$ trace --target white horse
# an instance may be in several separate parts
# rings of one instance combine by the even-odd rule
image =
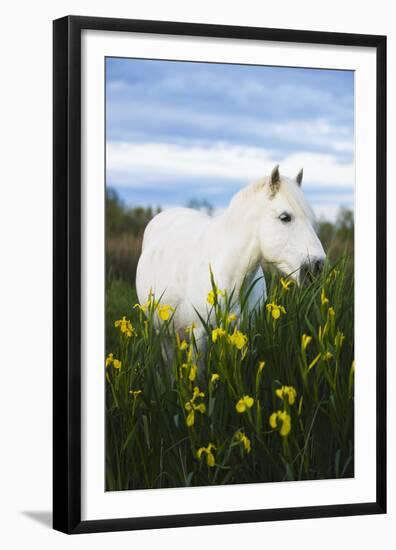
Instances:
[[[267,263],[274,265],[283,273],[298,282],[308,273],[316,274],[322,267],[325,255],[322,245],[313,228],[314,215],[301,190],[302,169],[294,180],[281,176],[277,165],[270,175],[244,188],[233,197],[227,209],[221,215],[211,217],[199,211],[187,208],[174,208],[161,212],[152,219],[145,230],[141,255],[137,266],[136,285],[138,297],[141,304],[147,301],[150,292],[164,304],[169,304],[174,310],[174,328],[180,332],[193,322],[197,326],[196,337],[200,324],[196,309],[205,320],[211,307],[206,300],[211,288],[209,265],[212,270],[218,288],[238,296],[243,281],[252,282],[260,278],[249,297],[248,306],[251,310],[266,299],[266,288],[262,268]]]

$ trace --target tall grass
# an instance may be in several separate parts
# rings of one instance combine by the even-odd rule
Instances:
[[[136,297],[133,286],[110,279],[107,290],[107,353],[106,380],[106,487],[109,491],[136,489],[351,477],[354,473],[354,398],[353,271],[347,267],[347,258],[326,269],[310,286],[301,287],[272,275],[266,305],[251,314],[247,311],[245,298],[250,289],[242,289],[241,310],[236,320],[232,312],[232,302],[237,296],[226,296],[220,300],[213,280],[211,317],[201,321],[205,329],[205,346],[199,357],[193,328],[180,338],[172,329],[172,310],[151,298],[144,309],[133,307]]]

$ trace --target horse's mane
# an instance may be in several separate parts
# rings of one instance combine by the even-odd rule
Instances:
[[[280,190],[279,190],[294,209],[301,211],[312,223],[315,219],[315,215],[311,207],[300,188],[295,182],[283,176],[281,178]],[[250,198],[256,195],[265,189],[269,184],[269,177],[265,177],[243,188],[232,197],[229,207],[232,209],[236,207],[241,206]]]

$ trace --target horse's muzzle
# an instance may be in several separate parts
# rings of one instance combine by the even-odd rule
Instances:
[[[309,283],[313,281],[321,272],[323,268],[324,263],[324,259],[320,259],[316,258],[318,259],[313,259],[303,264],[300,269],[300,282],[301,284],[305,283]]]

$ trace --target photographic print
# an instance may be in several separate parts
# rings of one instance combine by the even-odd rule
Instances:
[[[347,478],[354,477],[354,71],[107,57],[105,61],[106,159],[105,253],[106,257],[106,353],[103,364],[106,392],[105,490],[115,491]]]

